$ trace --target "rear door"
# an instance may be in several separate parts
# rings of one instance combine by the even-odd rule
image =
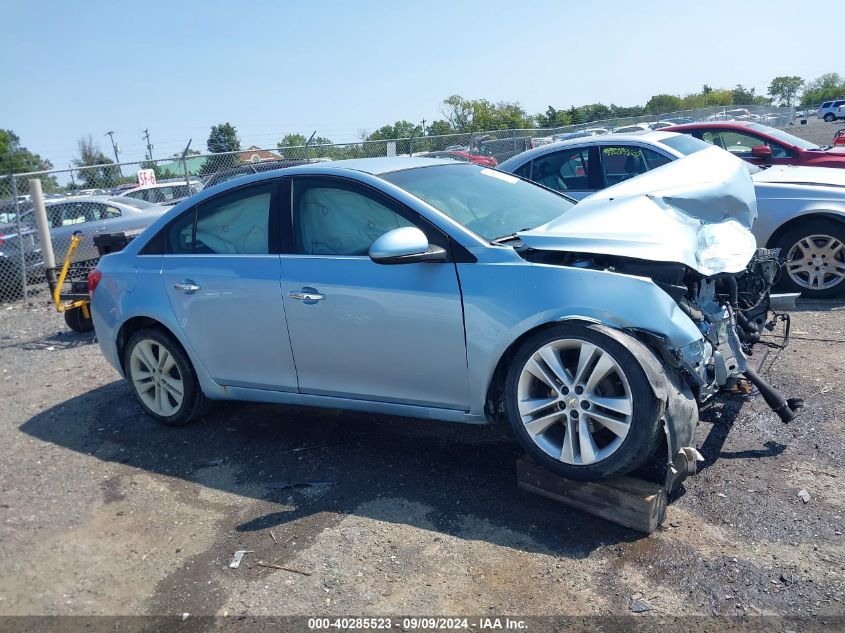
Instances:
[[[600,154],[601,166],[601,171],[604,181],[604,187],[608,187],[632,178],[670,162],[671,158],[653,149],[635,144],[607,144],[601,146]]]
[[[171,221],[164,233],[162,279],[176,318],[196,356],[214,380],[220,384],[296,392],[297,382],[280,289],[279,230],[278,200],[289,192],[289,181],[280,179],[235,189],[201,202]]]

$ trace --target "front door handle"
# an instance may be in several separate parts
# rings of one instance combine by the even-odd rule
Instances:
[[[182,282],[178,282],[173,285],[174,289],[184,292],[186,294],[192,294],[196,292],[202,288],[191,280],[183,280]]]
[[[298,291],[293,291],[288,294],[291,299],[306,301],[308,303],[314,303],[325,299],[325,295],[321,294],[315,289],[306,287]]]

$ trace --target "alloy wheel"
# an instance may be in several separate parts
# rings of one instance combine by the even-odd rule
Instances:
[[[627,436],[630,429],[633,410],[633,400],[628,380],[619,363],[607,351],[587,341],[575,339],[560,339],[546,344],[529,357],[520,374],[517,389],[518,411],[527,432],[537,446],[553,458],[570,465],[588,465],[605,459],[617,451]]]
[[[790,248],[786,258],[786,270],[793,282],[803,288],[814,290],[823,290],[831,288],[842,282],[845,277],[845,244],[838,239],[828,235],[811,235],[801,239]]]
[[[141,400],[152,412],[160,416],[169,417],[178,412],[184,399],[184,383],[176,359],[166,347],[157,341],[150,339],[143,339],[136,344],[130,355],[130,378]]]

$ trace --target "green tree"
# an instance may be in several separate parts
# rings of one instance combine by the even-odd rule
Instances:
[[[837,73],[827,73],[809,82],[805,85],[804,92],[800,102],[801,106],[818,106],[821,102],[845,97],[845,79]]]
[[[677,111],[683,109],[682,99],[675,95],[663,94],[659,94],[651,97],[645,105],[645,109],[648,113],[657,114],[667,113]]]
[[[240,151],[241,147],[236,128],[227,122],[218,125],[212,126],[207,142],[208,151],[212,153],[219,153]]]
[[[444,120],[433,120],[429,126],[426,132],[428,136],[436,136],[453,134],[455,131],[449,122]]]
[[[804,84],[804,80],[799,76],[778,76],[773,78],[768,88],[768,94],[781,105],[790,106],[794,105],[798,95]]]
[[[236,152],[242,150],[236,127],[227,122],[212,126],[207,141],[207,149],[211,153],[220,155],[209,157],[205,161],[200,169],[200,175],[205,176],[236,165],[241,162],[239,156]]]
[[[118,166],[105,155],[90,135],[79,138],[77,142],[79,155],[72,160],[73,164],[78,168],[78,175],[83,184],[81,188],[110,188],[116,186],[121,181],[121,174]]]
[[[302,134],[296,133],[289,133],[282,138],[282,140],[277,143],[277,148],[282,149],[290,147],[304,147],[308,141],[308,138]],[[319,145],[331,145],[332,141],[325,137],[315,136],[311,143],[312,146]]]
[[[526,128],[534,127],[534,121],[521,106],[518,102],[502,102],[494,103],[484,99],[469,100],[457,95],[452,95],[443,100],[441,111],[453,130],[460,133],[476,132],[499,129]]]
[[[51,162],[37,154],[33,153],[21,145],[20,138],[11,130],[0,129],[0,177],[13,173],[19,173],[50,170],[54,167]],[[58,190],[58,184],[54,176],[45,175],[40,176],[42,187],[45,192],[52,192]],[[11,184],[8,178],[1,178],[0,183],[0,198],[7,198],[11,196]],[[19,194],[27,193],[28,187],[28,178],[17,178],[17,185]]]
[[[569,125],[572,123],[571,118],[568,112],[564,110],[558,110],[552,106],[550,104],[545,112],[535,115],[535,119],[539,128],[551,128]]]
[[[756,97],[754,88],[747,89],[741,84],[737,84],[731,91],[731,96],[733,104],[741,105],[752,104],[755,102]]]

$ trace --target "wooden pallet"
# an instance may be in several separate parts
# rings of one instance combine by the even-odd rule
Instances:
[[[517,475],[519,488],[557,501],[603,519],[646,533],[651,533],[661,525],[665,517],[667,502],[666,490],[662,485],[629,476],[624,476],[599,482],[585,482],[563,478],[541,467],[526,456],[517,460]]]

